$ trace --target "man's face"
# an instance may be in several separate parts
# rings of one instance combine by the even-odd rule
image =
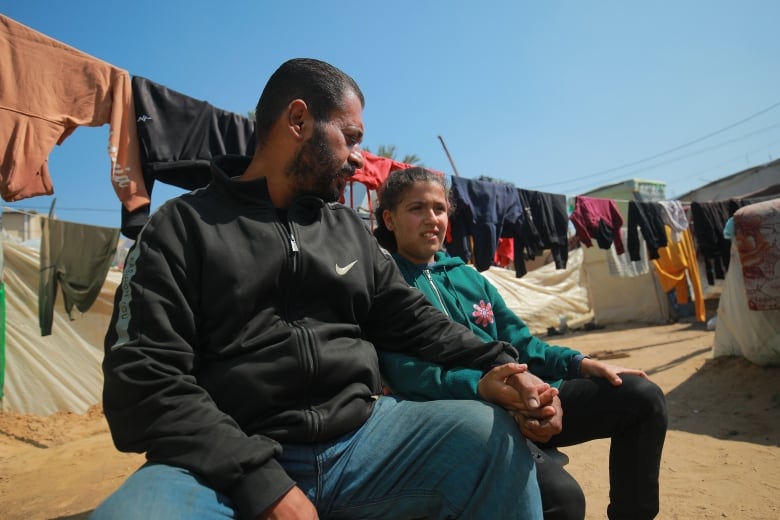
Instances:
[[[362,106],[358,98],[351,91],[347,96],[344,110],[339,110],[327,121],[315,123],[312,135],[302,146],[287,167],[287,176],[293,184],[297,193],[315,195],[330,203],[340,199],[347,181],[363,163],[359,146],[363,135]]]

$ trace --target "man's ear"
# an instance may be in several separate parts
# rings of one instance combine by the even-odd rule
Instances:
[[[384,210],[382,213],[382,217],[386,227],[389,231],[394,231],[394,226],[393,217],[392,213],[388,210]]]
[[[308,126],[307,120],[310,120],[307,104],[302,99],[295,99],[289,103],[287,111],[288,122],[288,127],[293,134],[299,139],[304,139],[306,130]]]

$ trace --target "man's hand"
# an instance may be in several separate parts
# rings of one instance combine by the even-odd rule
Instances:
[[[553,402],[553,398],[558,395],[558,390],[542,380],[528,371],[523,372],[517,372],[510,375],[505,379],[506,384],[512,387],[518,394],[521,398],[511,408],[514,410],[539,419],[545,418],[555,413],[555,411],[551,406]]]
[[[608,380],[612,385],[617,386],[622,385],[622,380],[618,374],[629,374],[634,375],[648,379],[647,375],[644,371],[636,369],[631,369],[612,365],[590,358],[583,358],[580,369],[581,374],[586,377],[601,377]]]
[[[544,408],[551,404],[554,396],[557,395],[557,390],[529,372],[526,364],[509,363],[494,368],[483,376],[478,385],[478,393],[483,399],[503,407],[508,410],[521,411],[544,417],[555,411],[544,412]]]
[[[555,395],[550,406],[544,407],[545,413],[544,417],[535,417],[519,411],[510,411],[510,415],[514,418],[523,436],[535,442],[544,443],[548,442],[552,437],[562,431],[563,424],[562,420],[563,416],[563,411],[559,397]],[[554,414],[549,412],[551,408],[555,410]]]
[[[318,514],[313,504],[299,487],[295,486],[261,514],[255,520],[318,520]]]
[[[562,409],[557,389],[528,372],[526,364],[509,363],[495,368],[484,375],[478,386],[478,392],[482,398],[505,408],[515,420],[522,435],[535,442],[546,442],[562,430]]]

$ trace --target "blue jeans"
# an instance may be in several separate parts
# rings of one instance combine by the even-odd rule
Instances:
[[[422,518],[507,519],[538,520],[542,518],[541,500],[532,457],[513,420],[503,409],[478,401],[441,401],[417,402],[386,396],[379,399],[369,420],[360,428],[331,442],[301,445],[285,444],[279,461],[317,508],[320,518],[347,519],[418,519]],[[211,489],[204,480],[184,469],[157,464],[146,464],[135,473],[93,513],[92,519],[222,519],[240,517],[228,497]]]

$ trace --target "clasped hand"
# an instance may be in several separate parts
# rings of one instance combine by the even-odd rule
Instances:
[[[478,392],[482,398],[506,409],[515,420],[522,434],[531,441],[544,443],[562,430],[562,420],[563,412],[558,394],[558,390],[529,372],[525,364],[508,363],[494,368],[484,375],[478,385]]]

